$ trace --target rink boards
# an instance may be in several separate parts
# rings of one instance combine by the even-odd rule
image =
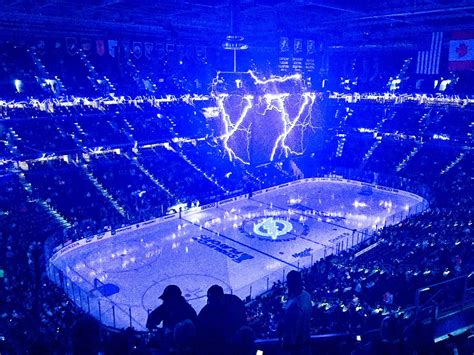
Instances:
[[[198,311],[205,305],[207,288],[214,284],[220,284],[225,290],[244,298],[264,292],[277,280],[283,280],[288,271],[309,265],[320,258],[356,244],[372,231],[386,224],[391,224],[425,208],[427,204],[421,197],[407,192],[338,178],[316,178],[297,181],[256,192],[252,195],[240,196],[175,215],[168,216],[80,240],[58,248],[50,260],[50,277],[63,286],[68,294],[80,307],[94,315],[107,325],[144,329],[148,312],[160,304],[159,296],[168,283],[178,285],[186,298]],[[119,291],[105,298],[94,279],[100,280],[100,285],[116,285]]]

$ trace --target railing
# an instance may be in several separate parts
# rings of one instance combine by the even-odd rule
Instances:
[[[386,174],[365,170],[349,168],[337,166],[321,166],[310,173],[310,176],[317,177],[337,176],[352,180],[394,188],[413,193],[422,197],[429,201],[433,200],[430,188],[426,185],[413,180],[395,175]]]
[[[378,328],[360,333],[334,333],[311,335],[309,345],[312,350],[311,354],[328,355],[332,355],[336,353],[347,353],[358,348],[360,343],[361,345],[379,338],[380,331]],[[128,348],[120,349],[124,353],[156,353],[156,348],[162,336],[159,332],[128,331],[125,333],[128,339],[134,339],[128,342]],[[277,338],[255,339],[255,349],[257,354],[287,355],[288,353],[283,350],[281,339]],[[102,327],[102,334],[106,337],[120,333],[119,330],[109,327]],[[221,349],[221,354],[232,353],[233,348],[225,347]]]
[[[474,273],[469,273],[471,274],[456,277],[446,281],[430,285],[426,287],[417,289],[415,301],[417,312],[424,314],[428,312],[432,312],[432,317],[436,320],[451,312],[462,309],[466,305],[474,302]]]
[[[379,337],[380,329],[375,329],[361,333],[363,334],[357,333],[353,334],[349,333],[339,333],[319,334],[311,336],[309,346],[312,354],[329,354],[342,353],[344,348],[349,353],[356,348],[358,343],[362,342],[366,343]],[[277,338],[270,338],[266,339],[258,339],[255,341],[256,349],[261,351],[264,354],[280,355],[290,354],[284,350],[283,351],[281,339]]]
[[[143,325],[135,319],[137,310],[132,310],[131,306],[118,305],[109,298],[101,294],[100,290],[97,286],[92,284],[71,269],[74,274],[72,278],[66,276],[64,272],[51,263],[49,263],[47,272],[50,279],[63,290],[68,297],[81,309],[86,313],[98,319],[103,324],[115,328],[126,328],[124,327],[117,327],[118,324],[125,325],[138,330],[144,330]],[[145,312],[141,309],[141,313]]]

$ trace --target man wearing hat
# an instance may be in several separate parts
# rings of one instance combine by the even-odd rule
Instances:
[[[163,303],[150,313],[148,317],[146,326],[149,330],[153,330],[163,322],[163,328],[165,333],[172,332],[176,324],[187,319],[191,320],[196,325],[197,315],[195,311],[182,295],[180,288],[175,285],[167,285],[162,294],[159,298],[163,300]]]

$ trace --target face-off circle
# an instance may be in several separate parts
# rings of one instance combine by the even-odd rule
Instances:
[[[94,247],[91,251],[84,253],[81,259],[75,267],[76,271],[78,267],[82,268],[86,266],[99,274],[104,272],[109,273],[114,273],[127,272],[133,270],[138,270],[148,266],[154,263],[160,258],[162,251],[161,243],[157,241],[133,240],[135,241],[119,242],[106,244],[105,247]],[[141,257],[136,256],[141,254]]]
[[[271,237],[274,241],[280,236],[284,236],[285,235],[293,230],[293,225],[289,222],[285,220],[281,219],[275,219],[272,217],[270,217],[254,225],[253,229],[253,233],[265,237]]]
[[[309,227],[304,225],[296,219],[290,219],[268,216],[270,217],[259,217],[253,218],[244,222],[241,227],[240,230],[243,234],[250,238],[256,238],[263,241],[276,242],[281,242],[295,240],[300,235],[305,235],[308,233]]]

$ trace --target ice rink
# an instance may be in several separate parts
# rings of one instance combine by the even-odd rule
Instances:
[[[166,285],[177,284],[186,298],[198,312],[206,302],[206,292],[209,286],[219,283],[227,293],[232,292],[243,298],[265,292],[278,279],[282,280],[288,271],[308,265],[326,255],[351,246],[362,240],[364,233],[398,221],[422,209],[427,204],[421,197],[405,192],[339,179],[319,179],[302,180],[254,193],[252,197],[244,196],[183,213],[181,217],[171,216],[120,230],[114,235],[103,235],[66,246],[52,257],[51,264],[66,275],[60,279],[50,271],[50,277],[62,285],[73,300],[85,310],[89,311],[106,324],[122,328],[130,325],[140,330],[145,329],[147,313],[162,303],[159,297]],[[110,290],[110,295],[104,297],[104,289]]]

